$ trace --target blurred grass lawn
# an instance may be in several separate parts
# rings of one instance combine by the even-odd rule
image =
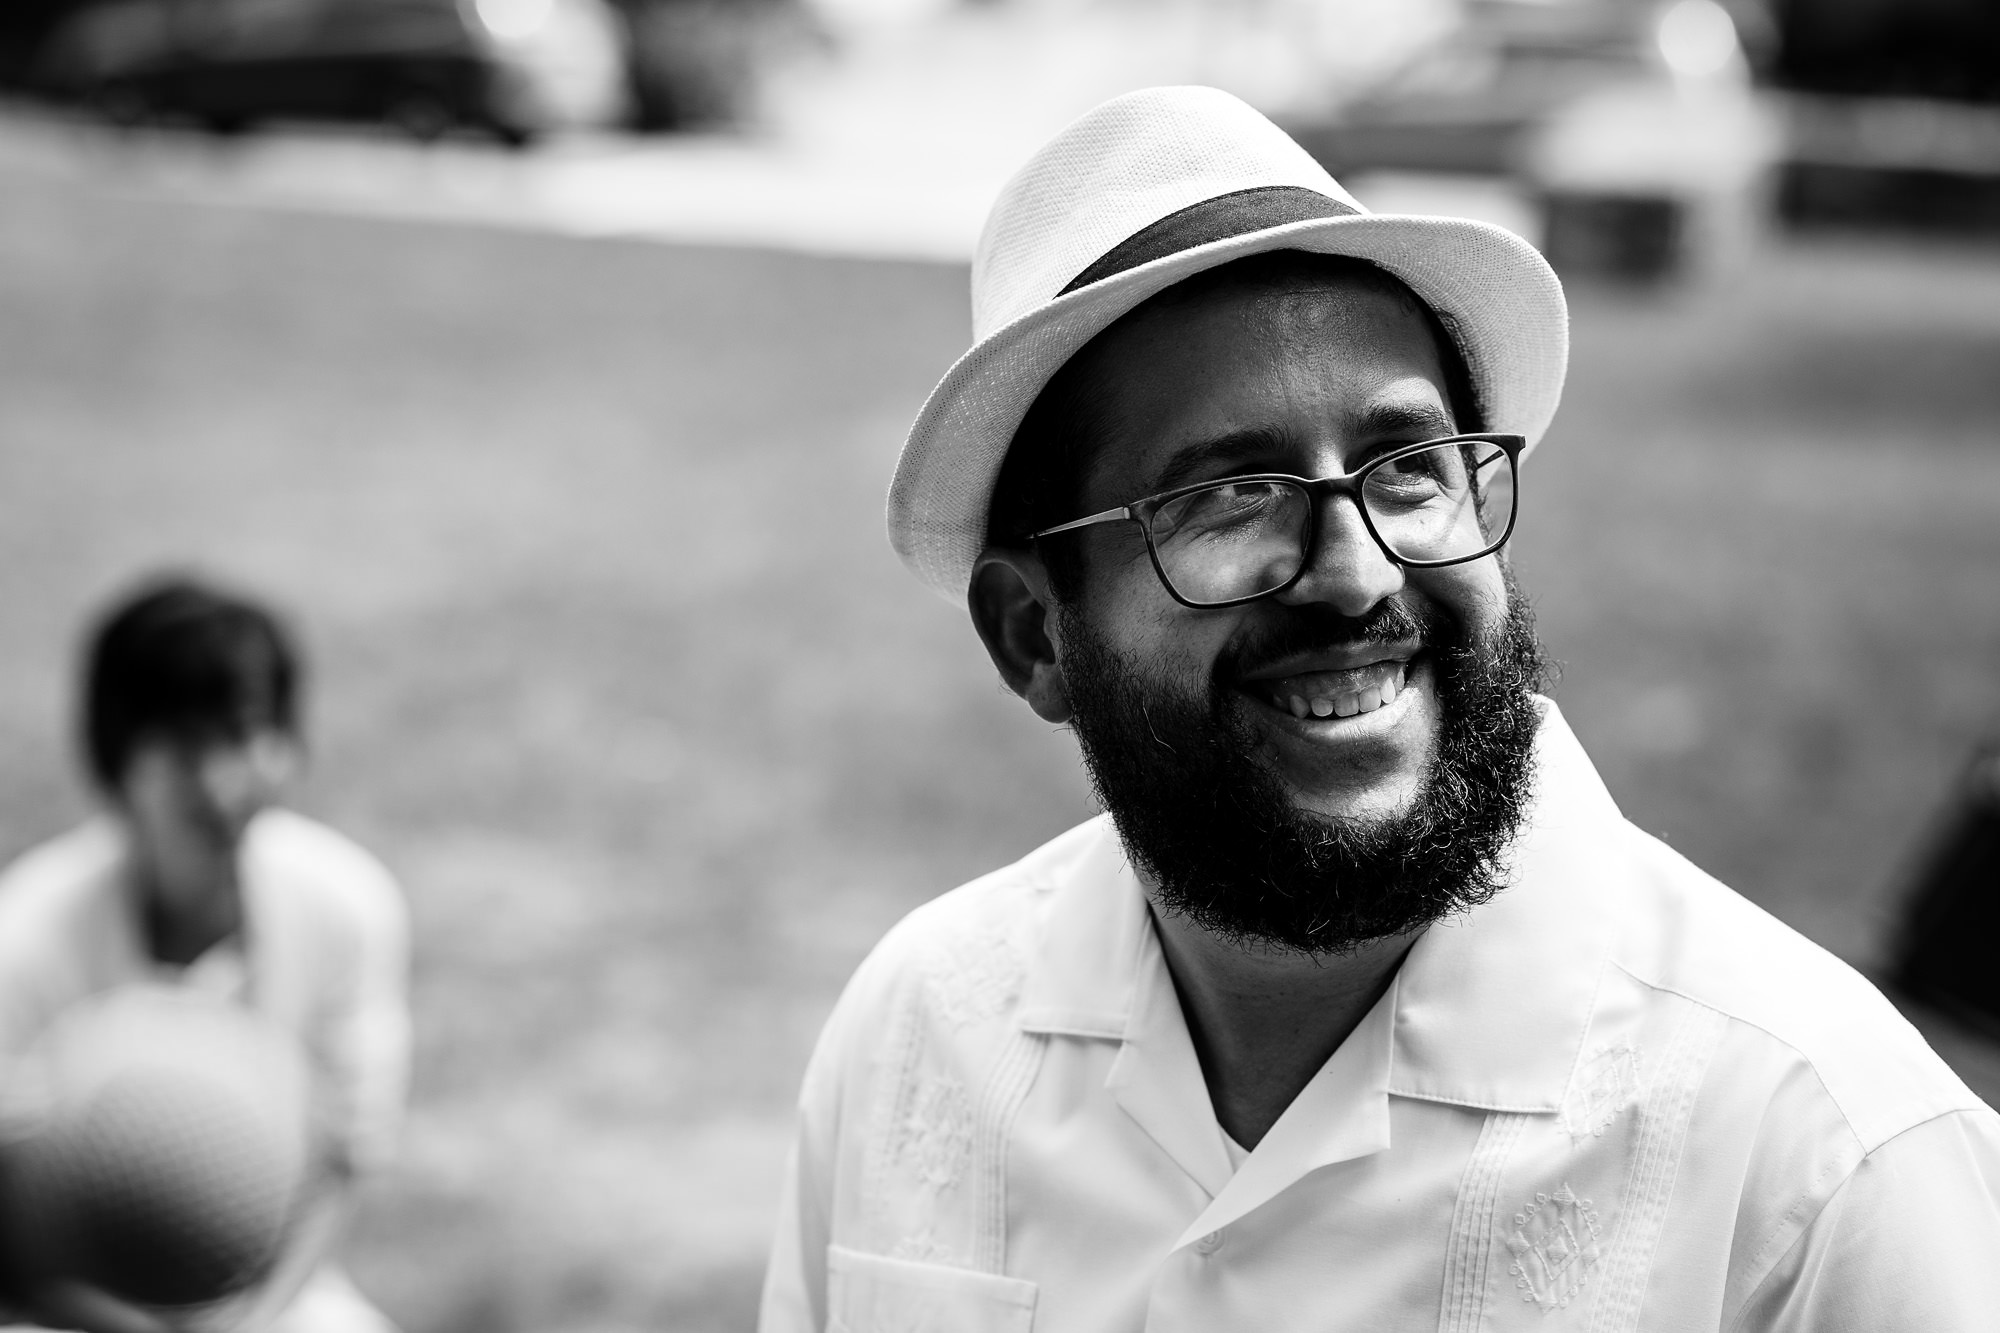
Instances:
[[[1003,695],[958,612],[903,575],[881,537],[880,497],[907,419],[965,339],[964,271],[205,209],[10,179],[0,197],[0,853],[11,855],[77,815],[65,735],[69,660],[80,615],[143,569],[192,563],[267,592],[297,611],[316,663],[317,769],[302,803],[379,850],[409,889],[417,918],[420,1064],[404,1169],[374,1196],[352,1248],[360,1278],[413,1333],[747,1327],[796,1080],[817,1024],[860,953],[910,905],[1022,852],[1091,808],[1068,742]],[[1560,698],[1628,812],[1712,871],[1860,965],[1876,962],[1907,863],[1975,735],[2000,726],[2000,253],[1789,244],[1734,281],[1673,295],[1578,291],[1575,364],[1565,412],[1532,468],[1518,561],[1567,676]],[[1934,1038],[1990,1098],[2000,1086],[1994,1052],[1929,1019]]]

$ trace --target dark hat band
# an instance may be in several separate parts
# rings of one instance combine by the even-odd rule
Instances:
[[[1119,243],[1082,271],[1058,295],[1065,295],[1101,280],[1167,256],[1221,240],[1299,222],[1359,214],[1358,209],[1319,192],[1299,186],[1268,186],[1251,188],[1200,201],[1153,222]]]

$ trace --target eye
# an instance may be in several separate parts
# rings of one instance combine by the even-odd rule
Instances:
[[[1224,482],[1166,502],[1155,514],[1152,525],[1155,536],[1162,537],[1213,532],[1259,521],[1280,502],[1285,488],[1268,482]]]
[[[1255,508],[1269,503],[1272,494],[1271,487],[1266,483],[1226,483],[1202,492],[1191,498],[1199,509],[1206,511],[1225,513]]]
[[[1414,479],[1435,480],[1439,478],[1441,462],[1439,450],[1429,450],[1390,459],[1377,467],[1372,475],[1387,481],[1405,481]]]

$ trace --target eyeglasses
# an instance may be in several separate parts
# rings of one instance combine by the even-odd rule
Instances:
[[[1375,457],[1354,472],[1312,480],[1276,473],[1235,476],[1175,489],[1029,534],[1032,541],[1102,523],[1130,520],[1141,526],[1155,570],[1169,594],[1194,610],[1229,607],[1279,593],[1293,585],[1310,565],[1316,541],[1320,496],[1347,495],[1355,500],[1367,531],[1390,560],[1409,568],[1438,568],[1472,561],[1498,550],[1510,537],[1515,522],[1518,460],[1526,438],[1515,434],[1467,434],[1421,442]]]

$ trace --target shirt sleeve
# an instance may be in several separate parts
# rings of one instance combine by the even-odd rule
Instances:
[[[1991,1329],[2000,1303],[2000,1118],[1984,1108],[1943,1115],[1903,1132],[1868,1154],[1751,1296],[1734,1328],[1740,1333],[1970,1333]]]
[[[116,914],[104,908],[114,895],[104,877],[109,853],[98,851],[109,839],[93,825],[28,852],[0,875],[0,1064],[18,1059],[28,1051],[60,1010],[100,987],[88,973],[86,960],[107,951],[107,934]]]
[[[777,1228],[763,1287],[758,1333],[822,1333],[827,1319],[826,1255],[831,1236],[831,1218],[839,1124],[842,1005],[829,1020],[808,1065],[799,1102],[797,1131],[787,1162]]]
[[[24,956],[25,951],[11,950],[0,944],[0,1067],[23,1057],[53,1015],[53,1007],[44,991],[39,960]],[[0,918],[0,930],[5,928],[5,920]]]
[[[370,864],[365,875],[352,876],[350,886],[355,928],[341,983],[319,1038],[333,1093],[331,1130],[346,1165],[357,1173],[376,1169],[390,1157],[406,1099],[412,1038],[408,1008],[409,928],[401,893],[386,871]]]

